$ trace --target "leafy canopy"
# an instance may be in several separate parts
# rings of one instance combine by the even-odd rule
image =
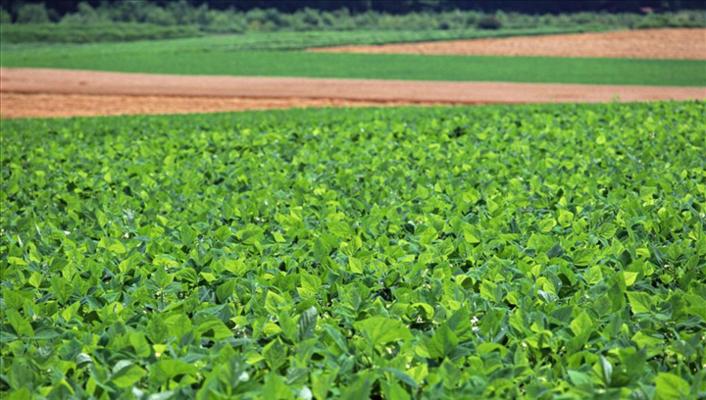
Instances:
[[[367,398],[620,398],[673,399],[703,396],[706,313],[706,237],[704,233],[706,201],[706,104],[696,102],[620,105],[294,111],[193,116],[7,121],[2,122],[2,197],[0,336],[0,390],[5,398],[47,397],[144,398]]]

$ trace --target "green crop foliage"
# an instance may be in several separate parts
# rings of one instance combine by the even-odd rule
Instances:
[[[491,32],[420,31],[340,32],[291,32],[259,33],[117,43],[67,44],[10,44],[0,41],[0,65],[4,67],[32,67],[195,75],[269,76],[295,76],[320,78],[389,79],[414,80],[481,81],[676,86],[706,86],[706,60],[668,60],[589,58],[420,55],[402,54],[351,54],[296,51],[304,48],[345,44],[407,42],[450,39],[460,34],[467,38],[561,33],[552,27],[540,30],[514,30]]]
[[[0,60],[2,67],[35,67],[149,73],[197,75],[268,76],[327,78],[463,81],[500,81],[509,82],[676,86],[706,86],[706,60],[655,60],[588,58],[475,56],[452,56],[438,55],[317,53],[288,51],[200,51],[177,53],[149,51],[153,47],[149,45],[136,51],[113,52],[103,51],[94,53],[79,47],[58,47],[37,51],[5,52]],[[103,46],[106,51],[111,45],[95,45],[91,50]]]
[[[4,398],[48,397],[141,398],[388,398],[618,398],[677,399],[704,396],[704,336],[706,328],[706,149],[705,102],[458,108],[323,110],[208,115],[2,121],[0,272],[2,276],[0,389]]]

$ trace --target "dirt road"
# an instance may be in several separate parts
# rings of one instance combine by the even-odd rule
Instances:
[[[476,82],[412,81],[251,77],[215,76],[187,76],[42,69],[19,69],[1,68],[0,73],[0,115],[4,118],[38,116],[102,115],[113,114],[231,111],[253,109],[325,106],[424,104],[538,103],[673,100],[706,99],[706,88],[690,87],[666,87]]]
[[[634,58],[655,59],[683,59],[706,60],[706,29],[652,29],[642,30],[556,35],[467,40],[460,40],[363,46],[346,46],[312,49],[310,51],[328,52],[412,54],[525,56],[584,57]]]

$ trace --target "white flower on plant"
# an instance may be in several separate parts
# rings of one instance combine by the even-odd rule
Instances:
[[[311,400],[313,397],[313,395],[310,389],[306,386],[305,386],[299,391],[298,396],[298,398],[304,400]]]

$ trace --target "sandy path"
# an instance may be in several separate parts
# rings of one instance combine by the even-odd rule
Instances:
[[[461,40],[364,46],[343,46],[315,49],[311,51],[330,52],[438,54],[453,55],[543,56],[570,57],[648,58],[661,59],[683,59],[706,60],[706,29],[653,29],[644,30],[522,37],[469,40]]]
[[[0,72],[0,115],[5,118],[27,116],[60,116],[113,114],[230,111],[253,109],[321,106],[430,104],[532,103],[673,100],[706,99],[706,87],[667,87],[513,83],[329,79],[214,76],[186,76],[67,70],[2,68]]]

